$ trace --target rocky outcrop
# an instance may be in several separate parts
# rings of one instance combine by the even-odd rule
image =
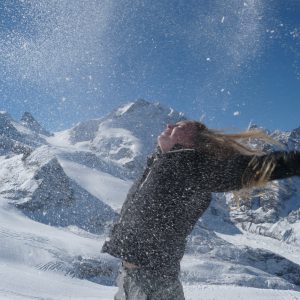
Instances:
[[[20,121],[21,124],[25,127],[38,134],[43,134],[41,135],[49,136],[53,135],[42,127],[36,120],[29,112],[24,112],[24,113]]]

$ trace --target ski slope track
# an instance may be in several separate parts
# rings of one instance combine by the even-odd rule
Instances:
[[[169,107],[139,99],[119,107],[106,116],[83,122],[62,132],[50,133],[39,124],[29,112],[24,113],[21,120],[15,120],[6,112],[0,112],[0,299],[24,300],[31,299],[112,299],[116,291],[115,280],[120,261],[99,251],[120,209],[133,180],[141,173],[147,157],[156,147],[156,137],[166,124],[184,120],[185,116]],[[239,199],[240,206],[236,208],[236,194],[213,194],[213,201],[188,238],[187,249],[181,265],[181,275],[186,299],[277,300],[300,300],[300,182],[299,177],[275,182],[251,194],[249,200]],[[275,131],[268,133],[282,144],[275,147],[253,140],[248,143],[267,151],[278,149],[300,149],[300,127],[290,132]]]

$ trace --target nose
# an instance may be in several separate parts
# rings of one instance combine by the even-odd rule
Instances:
[[[174,128],[175,125],[173,124],[167,124],[167,129],[171,129]]]

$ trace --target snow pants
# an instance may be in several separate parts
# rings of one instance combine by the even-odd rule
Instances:
[[[185,300],[184,296],[183,289],[178,277],[162,275],[152,274],[152,272],[148,271],[139,268],[133,269],[129,269],[121,266],[117,280],[117,285],[119,289],[117,293],[114,298],[114,300]]]

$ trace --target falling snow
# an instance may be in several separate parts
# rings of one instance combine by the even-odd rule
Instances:
[[[286,1],[279,6],[274,1],[252,0],[203,1],[77,0],[1,0],[0,5],[0,268],[0,299],[103,299],[112,299],[116,291],[115,282],[119,260],[99,252],[134,180],[143,170],[147,157],[155,148],[158,135],[167,124],[190,118],[204,122],[210,128],[245,128],[270,127],[271,136],[287,149],[300,149],[299,113],[300,49],[299,5],[298,1]],[[299,183],[298,178],[279,182],[267,187],[267,193],[259,193],[236,208],[236,194],[214,194],[213,202],[188,239],[187,249],[181,265],[183,286],[187,299],[253,299],[264,300],[299,299],[300,248]],[[269,150],[270,145],[249,141],[254,146]],[[273,130],[277,127],[290,128],[286,131]]]

